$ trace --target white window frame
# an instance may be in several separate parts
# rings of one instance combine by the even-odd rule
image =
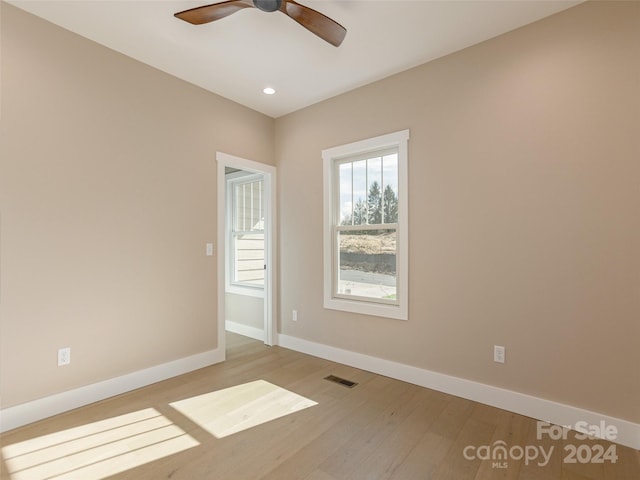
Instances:
[[[324,239],[323,243],[324,257],[324,307],[330,309],[403,320],[408,320],[408,151],[409,129],[322,150],[324,189]],[[360,298],[344,298],[335,294],[336,271],[338,262],[338,251],[336,227],[339,221],[336,205],[339,188],[338,181],[335,174],[336,164],[345,158],[394,147],[398,149],[398,216],[396,248],[396,274],[397,304],[389,304]]]
[[[235,243],[233,237],[234,206],[233,196],[234,190],[234,186],[240,183],[248,183],[260,179],[264,179],[264,175],[242,171],[226,175],[225,179],[227,187],[226,190],[227,199],[226,203],[227,207],[227,213],[226,217],[228,221],[226,225],[226,245],[225,266],[226,270],[225,281],[225,292],[230,293],[255,297],[264,298],[264,286],[258,285],[252,285],[231,281],[234,277],[235,251]],[[263,190],[263,196],[266,194]]]

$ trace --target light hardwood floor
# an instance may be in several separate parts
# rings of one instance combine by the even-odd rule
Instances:
[[[536,420],[278,347],[267,347],[259,342],[233,334],[227,334],[227,361],[9,432],[2,437],[2,460],[0,477],[6,480],[68,478],[91,480],[98,478],[148,480],[168,479],[199,480],[209,479],[250,480],[360,480],[493,479],[640,480],[640,452],[604,441],[578,441],[570,433],[567,440],[536,439]],[[220,439],[192,418],[170,405],[175,402],[261,379],[314,401],[315,405]],[[617,463],[567,463],[565,459],[572,449],[566,445],[575,445],[583,458],[601,450],[616,449]],[[511,453],[499,466],[492,460],[467,459],[481,446],[494,447],[502,440]],[[330,373],[359,383],[351,389],[323,379]],[[514,458],[527,451],[540,455],[532,461]],[[553,452],[545,464],[540,451]]]

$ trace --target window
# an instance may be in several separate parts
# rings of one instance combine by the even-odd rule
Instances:
[[[264,232],[265,213],[264,204],[264,180],[262,175],[248,174],[241,172],[228,175],[227,191],[229,196],[227,203],[230,209],[228,230],[229,238],[228,242],[229,248],[228,256],[229,268],[227,291],[245,294],[251,294],[251,288],[254,294],[261,296],[264,285],[265,245]]]
[[[407,145],[410,131],[406,130],[330,149],[323,150],[325,195],[324,280],[324,304],[327,308],[407,320],[408,304],[407,179]]]

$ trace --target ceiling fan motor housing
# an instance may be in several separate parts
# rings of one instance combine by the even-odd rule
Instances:
[[[282,0],[253,0],[254,6],[259,9],[266,12],[273,12],[279,10],[282,4]]]

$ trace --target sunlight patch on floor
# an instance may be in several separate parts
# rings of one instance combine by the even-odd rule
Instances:
[[[217,438],[221,438],[307,408],[318,404],[313,401],[263,380],[256,381],[193,397],[169,404],[174,408]]]
[[[38,437],[18,443],[7,445],[2,448],[2,454],[10,474],[10,480],[80,479],[85,480],[99,480],[107,477],[198,445],[197,441],[191,437],[156,410],[150,408]]]

